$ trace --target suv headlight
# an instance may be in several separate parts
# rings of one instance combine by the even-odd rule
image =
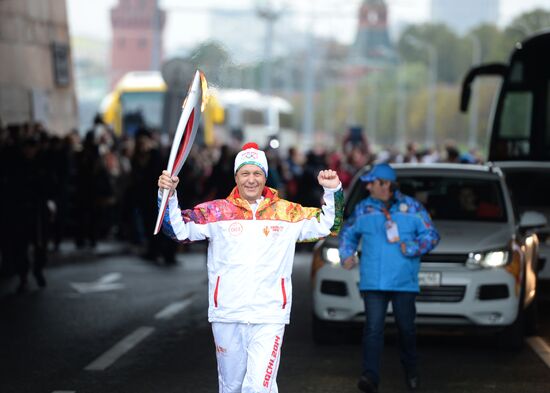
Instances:
[[[510,252],[506,250],[497,250],[493,251],[473,253],[469,253],[468,259],[466,263],[469,267],[487,268],[491,268],[502,267],[508,264],[510,260]]]
[[[339,252],[338,248],[328,247],[327,248],[323,248],[322,252],[323,258],[326,262],[331,264],[334,265],[340,265],[340,259]]]

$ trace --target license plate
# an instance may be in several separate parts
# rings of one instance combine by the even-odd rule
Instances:
[[[418,277],[420,286],[440,286],[441,284],[441,273],[439,272],[419,272]]]

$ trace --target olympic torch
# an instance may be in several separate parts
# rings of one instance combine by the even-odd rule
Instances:
[[[207,84],[205,76],[201,71],[197,70],[182,105],[182,111],[173,140],[170,152],[167,170],[173,177],[178,175],[190,152],[200,121],[200,117],[206,103],[205,97],[207,92]],[[160,230],[168,202],[170,190],[163,189],[162,198],[154,231],[155,236]]]

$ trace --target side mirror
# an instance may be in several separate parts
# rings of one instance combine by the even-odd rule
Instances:
[[[525,211],[521,216],[519,225],[521,229],[531,229],[545,227],[548,223],[547,219],[542,213],[534,211]]]

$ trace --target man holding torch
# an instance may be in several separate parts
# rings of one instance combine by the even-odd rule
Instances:
[[[318,184],[324,188],[324,204],[322,208],[305,207],[278,197],[277,191],[265,186],[268,170],[266,154],[254,143],[247,143],[237,155],[234,164],[235,187],[227,198],[205,202],[189,210],[179,210],[176,191],[179,179],[164,170],[158,180],[160,206],[163,190],[170,190],[166,211],[162,219],[162,230],[176,241],[194,241],[208,239],[208,290],[209,301],[208,318],[212,325],[218,365],[219,393],[277,392],[276,378],[279,365],[285,325],[289,323],[292,298],[291,275],[296,241],[312,241],[339,232],[343,217],[343,193],[340,181],[335,171],[323,169],[318,175]]]

